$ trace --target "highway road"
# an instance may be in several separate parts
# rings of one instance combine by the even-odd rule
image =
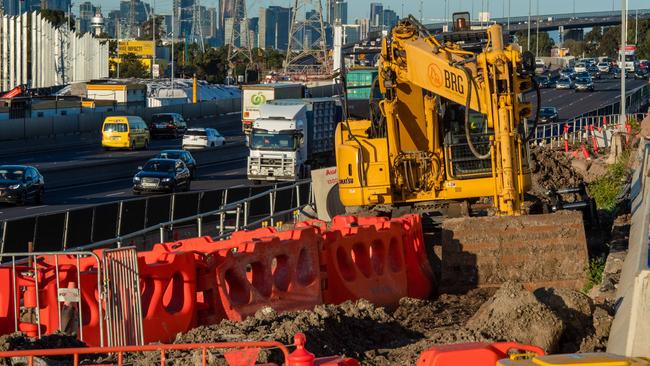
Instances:
[[[34,165],[42,171],[46,179],[46,196],[43,204],[18,207],[0,204],[0,220],[15,218],[64,210],[70,208],[117,201],[134,197],[131,192],[131,179],[139,164],[163,149],[180,148],[180,139],[153,140],[149,151],[104,151],[99,143],[86,145],[69,150],[59,149],[53,151],[7,155],[1,161],[6,164],[25,164]],[[213,127],[220,131],[230,141],[226,147],[219,147],[211,151],[199,153],[198,163],[205,165],[199,168],[199,177],[192,185],[192,191],[218,189],[248,183],[245,176],[246,148],[242,143],[243,139],[239,113],[212,118],[207,118],[189,122],[190,127]],[[565,120],[616,101],[620,90],[620,80],[615,79],[595,80],[595,92],[577,93],[571,90],[542,89],[543,106],[553,106],[558,108],[560,119]],[[640,86],[648,81],[630,80],[627,87],[631,90]],[[529,94],[533,101],[535,94]]]
[[[620,79],[594,79],[595,92],[576,92],[572,90],[541,89],[542,107],[557,107],[560,120],[567,120],[578,116],[588,111],[591,111],[618,101],[620,96]],[[649,82],[646,80],[633,80],[627,80],[626,90],[633,90]],[[534,93],[528,95],[535,104],[536,98]]]
[[[181,139],[153,140],[149,150],[129,151],[104,151],[99,144],[71,150],[59,150],[52,152],[40,152],[32,154],[21,154],[2,159],[3,164],[25,164],[35,166],[41,170],[46,180],[46,192],[43,204],[35,205],[31,203],[17,207],[12,205],[0,203],[0,220],[29,216],[59,211],[71,208],[117,201],[135,197],[131,191],[132,177],[137,171],[133,168],[139,163],[134,163],[126,168],[122,161],[137,159],[145,160],[164,149],[180,149]],[[192,184],[192,191],[219,189],[248,183],[245,169],[247,148],[243,145],[240,117],[239,113],[210,120],[206,119],[190,122],[190,127],[214,127],[227,138],[228,144],[224,147],[219,147],[201,152],[202,156],[211,155],[211,161],[216,157],[220,162],[210,162],[206,165],[201,162],[207,159],[196,158],[199,164],[198,177]],[[90,183],[78,183],[83,179],[108,173],[116,179],[90,179]],[[56,186],[48,185],[48,175],[52,176],[57,175]],[[61,174],[69,176],[65,181],[60,178]]]

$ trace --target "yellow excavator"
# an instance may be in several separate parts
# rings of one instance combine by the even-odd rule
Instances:
[[[497,286],[506,280],[516,280],[531,287],[549,285],[580,288],[587,257],[585,234],[580,213],[572,212],[528,216],[524,196],[531,184],[527,140],[533,128],[526,128],[526,121],[533,115],[532,104],[521,99],[523,94],[534,89],[534,56],[528,52],[523,54],[516,44],[505,44],[502,26],[495,24],[485,29],[471,30],[469,13],[455,13],[451,32],[433,35],[412,16],[401,21],[383,41],[377,81],[383,97],[371,111],[371,120],[347,120],[338,124],[335,136],[340,199],[345,206],[384,210],[405,210],[423,212],[462,201],[461,209],[466,215],[479,212],[484,216],[443,220],[441,242],[436,244],[435,252],[440,262],[440,284],[443,289],[462,289],[477,286]]]

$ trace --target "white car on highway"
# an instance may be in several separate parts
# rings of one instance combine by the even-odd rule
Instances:
[[[577,73],[582,72],[586,72],[587,70],[587,65],[584,63],[576,63],[574,67],[574,72]]]
[[[225,138],[217,130],[210,128],[192,128],[187,130],[183,137],[182,146],[183,149],[197,149],[213,147],[225,145]]]

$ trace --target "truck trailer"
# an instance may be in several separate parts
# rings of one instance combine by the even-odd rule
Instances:
[[[308,177],[312,169],[332,164],[334,160],[333,151],[334,147],[333,136],[336,125],[342,118],[342,109],[335,98],[314,98],[310,99],[275,100],[259,107],[259,117],[253,123],[251,132],[248,137],[249,155],[247,169],[248,179],[256,183],[266,181],[294,181]]]
[[[248,85],[242,86],[242,129],[244,133],[248,134],[252,128],[252,124],[259,116],[259,107],[272,100],[281,99],[292,99],[303,98],[305,95],[305,86],[301,84],[257,84],[255,85]]]

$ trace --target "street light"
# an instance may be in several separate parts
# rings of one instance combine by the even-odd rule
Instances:
[[[530,51],[530,47],[531,27],[531,14],[532,0],[529,0],[529,6],[527,28],[527,51]]]
[[[540,19],[539,14],[539,0],[537,0],[536,5],[536,50],[535,55],[537,59],[539,52],[539,23]]]
[[[627,0],[621,0],[621,45],[619,53],[620,66],[619,66],[621,78],[621,99],[620,106],[621,104],[620,113],[622,122],[625,122],[626,114],[626,66],[625,51],[627,43]]]

